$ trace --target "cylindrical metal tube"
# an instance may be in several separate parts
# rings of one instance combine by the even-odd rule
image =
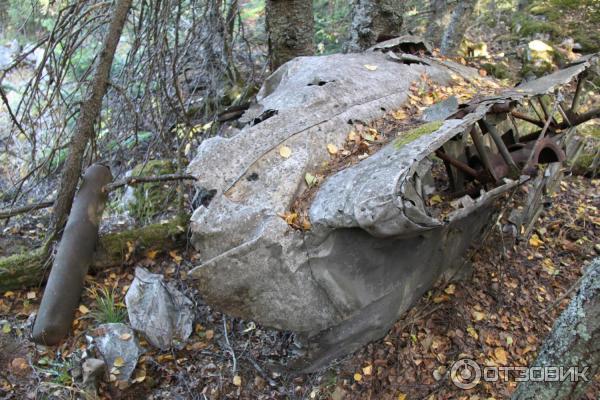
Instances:
[[[48,345],[55,345],[67,335],[71,327],[74,314],[79,302],[87,272],[92,260],[98,237],[98,231],[101,218],[108,196],[103,190],[104,186],[112,181],[112,176],[108,167],[98,164],[94,164],[85,171],[82,184],[74,200],[70,214],[59,245],[33,329],[33,340],[37,343]]]

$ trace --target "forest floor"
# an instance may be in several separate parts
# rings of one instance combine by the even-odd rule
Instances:
[[[314,374],[296,376],[271,370],[298,350],[293,334],[264,329],[251,322],[228,318],[201,303],[199,294],[187,281],[186,271],[194,264],[193,253],[172,252],[163,256],[151,253],[143,260],[89,276],[85,286],[114,288],[116,306],[122,306],[123,297],[132,281],[134,266],[143,266],[178,283],[180,289],[196,302],[195,331],[182,349],[165,352],[158,351],[142,340],[146,352],[139,361],[133,385],[119,389],[114,383],[103,382],[100,388],[101,398],[114,399],[294,398],[321,399],[498,399],[507,398],[516,386],[515,381],[483,382],[467,392],[455,387],[449,377],[452,363],[468,357],[483,366],[529,366],[557,317],[575,293],[584,265],[600,251],[600,180],[569,176],[562,182],[550,208],[546,209],[536,226],[535,233],[528,241],[512,245],[493,233],[472,256],[472,278],[433,288],[380,340]],[[6,292],[0,300],[0,396],[7,399],[80,398],[77,361],[90,347],[87,337],[100,322],[95,319],[98,304],[92,292],[86,290],[73,325],[74,333],[58,347],[48,348],[34,345],[28,339],[34,314],[41,300],[41,290]],[[596,376],[589,390],[588,400],[600,392],[600,376]]]

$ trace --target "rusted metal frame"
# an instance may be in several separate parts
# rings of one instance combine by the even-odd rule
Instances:
[[[573,125],[567,113],[564,109],[563,105],[559,103],[558,105],[557,103],[557,107],[564,121],[563,124],[559,124],[559,128],[560,127],[566,123],[567,125],[567,127],[572,127]]]
[[[454,172],[452,169],[452,165],[446,160],[442,159],[449,181],[450,188],[451,192],[455,192],[457,189],[456,178],[455,180]]]
[[[549,114],[549,112],[543,100],[544,95],[537,97],[538,101],[539,102],[543,112],[545,119],[546,120],[551,117],[552,119],[552,123],[554,123],[554,125],[558,125],[558,123],[554,117],[553,115]]]
[[[448,155],[440,149],[435,151],[436,156],[443,160],[444,162],[449,164],[453,166],[459,170],[475,179],[482,183],[486,180],[482,178],[479,172],[463,162]]]
[[[557,94],[553,107],[552,111],[546,121],[543,128],[535,142],[535,143],[524,167],[524,170],[530,167],[531,162],[535,154],[536,149],[540,142],[544,139],[545,135],[551,124],[552,120],[552,114],[554,114],[557,108],[559,95]]]
[[[485,169],[496,183],[499,180],[495,171],[492,165],[487,151],[483,142],[483,138],[477,127],[477,125],[473,125],[470,130],[470,134]]]
[[[518,168],[509,151],[504,142],[493,125],[488,123],[484,118],[478,121],[482,131],[489,133],[497,147],[502,157],[513,173],[518,173]]]
[[[583,88],[583,86],[585,79],[587,75],[587,71],[584,71],[584,72],[580,74],[577,82],[577,86],[575,92],[569,113],[572,114],[576,114],[579,101]]]
[[[538,117],[538,118],[540,121],[544,121],[548,118],[546,116],[542,115],[535,105],[532,98],[529,101],[530,106]]]
[[[514,129],[514,136],[516,141],[518,142],[520,139],[520,131],[518,125],[514,116],[510,113],[508,113],[508,117],[511,122]]]
[[[535,125],[541,128],[544,126],[544,122],[543,122],[532,117],[526,114],[516,111],[512,111],[511,114],[514,117],[525,121]]]

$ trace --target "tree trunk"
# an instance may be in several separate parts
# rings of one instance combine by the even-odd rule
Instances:
[[[91,267],[91,271],[98,271],[103,269],[128,263],[145,256],[148,251],[155,251],[160,253],[184,247],[187,242],[187,235],[188,217],[183,218],[176,218],[164,224],[154,224],[131,230],[107,234],[100,237]],[[43,282],[47,269],[44,248],[33,250],[0,259],[0,293],[11,290],[17,290],[29,287],[38,286]]]
[[[440,47],[443,34],[450,23],[453,11],[456,6],[456,2],[451,2],[449,5],[449,0],[430,0],[429,5],[432,11],[432,15],[428,23],[425,37],[429,42],[433,43],[435,47]]]
[[[271,71],[273,71],[286,62],[296,57],[300,56],[313,55],[315,51],[314,40],[314,23],[313,16],[312,1],[302,0],[267,0],[266,7],[266,22],[268,37],[269,54]]]
[[[548,400],[577,399],[582,398],[587,386],[593,378],[600,370],[600,258],[596,258],[588,267],[582,279],[579,290],[567,308],[556,321],[550,335],[546,340],[532,367],[561,367],[565,370],[571,367],[577,367],[579,372],[583,374],[586,379],[579,375],[579,379],[573,382],[568,378],[562,381],[550,382],[523,382],[517,388],[512,397],[513,400]]]
[[[393,0],[355,0],[352,7],[351,18],[350,38],[346,45],[346,51],[351,52],[360,52],[380,42],[400,35],[403,21],[404,2]]]
[[[82,162],[87,145],[94,138],[94,125],[100,114],[103,98],[105,94],[115,53],[131,5],[133,0],[117,0],[98,60],[93,78],[89,85],[86,97],[82,102],[75,131],[71,140],[60,183],[58,195],[53,212],[52,228],[50,240],[54,240],[64,226],[70,211],[82,168]]]
[[[37,344],[54,345],[61,341],[68,333],[71,327],[74,314],[84,287],[84,280],[93,259],[94,252],[98,238],[98,231],[102,215],[108,195],[102,188],[112,180],[112,176],[108,167],[95,163],[86,170],[81,186],[76,197],[58,248],[33,329],[32,337]]]
[[[441,54],[449,56],[456,55],[456,53],[467,29],[474,10],[478,0],[465,0],[458,3],[452,12],[450,21],[443,34],[440,48]]]

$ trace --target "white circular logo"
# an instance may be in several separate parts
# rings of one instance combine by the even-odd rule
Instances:
[[[468,390],[473,388],[481,381],[481,368],[476,362],[470,359],[461,359],[453,364],[450,373],[451,379],[454,385],[461,389]]]

